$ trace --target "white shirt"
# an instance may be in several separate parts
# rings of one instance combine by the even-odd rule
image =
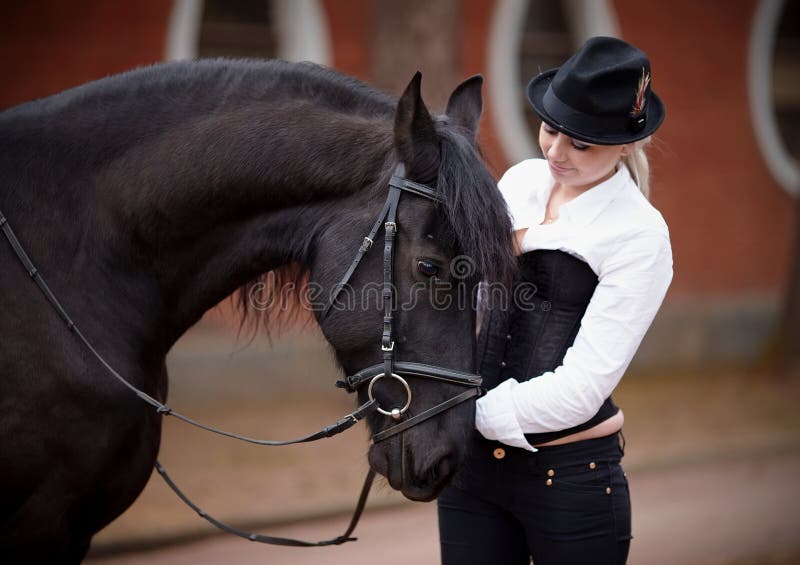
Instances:
[[[667,225],[659,212],[649,203],[632,179],[627,167],[621,166],[613,176],[559,207],[556,223],[541,225],[554,182],[545,159],[530,159],[511,167],[498,183],[512,217],[514,230],[529,228],[520,247],[522,252],[538,249],[562,250],[584,260],[598,277],[598,284],[589,303],[573,345],[566,351],[562,366],[541,375],[519,375],[520,379],[537,377],[521,382],[511,377],[477,401],[476,427],[484,437],[533,451],[523,434],[565,430],[588,421],[617,386],[661,304],[672,278],[672,255]]]

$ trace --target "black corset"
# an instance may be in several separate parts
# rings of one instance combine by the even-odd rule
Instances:
[[[485,388],[490,389],[511,377],[521,382],[553,370],[562,364],[567,349],[573,344],[579,329],[581,320],[598,282],[597,276],[585,262],[564,252],[551,250],[537,250],[521,255],[519,277],[511,297],[489,291],[479,339],[478,359]],[[608,397],[595,416],[579,426],[561,431],[525,435],[530,444],[541,444],[592,427],[617,413],[618,409]]]

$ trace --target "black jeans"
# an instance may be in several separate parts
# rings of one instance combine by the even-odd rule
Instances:
[[[631,537],[631,515],[628,485],[620,464],[622,454],[617,433],[607,437],[542,448],[535,453],[476,437],[467,463],[438,499],[440,540],[443,565],[528,565],[532,557],[534,565],[625,565]]]

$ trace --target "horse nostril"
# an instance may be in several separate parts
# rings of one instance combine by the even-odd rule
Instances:
[[[456,461],[454,455],[444,455],[437,464],[434,473],[434,480],[437,482],[447,479],[456,471]]]

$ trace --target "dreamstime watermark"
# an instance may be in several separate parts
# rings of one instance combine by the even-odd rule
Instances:
[[[373,281],[357,286],[348,283],[331,287],[312,281],[301,283],[290,281],[277,285],[273,276],[252,286],[247,297],[249,308],[259,311],[286,311],[298,308],[320,313],[330,305],[332,311],[356,312],[361,311],[383,311],[385,297],[390,296],[397,311],[409,311],[424,305],[436,311],[475,309],[485,305],[493,309],[506,310],[512,308],[528,311],[539,310],[550,311],[551,303],[538,297],[538,289],[533,283],[521,282],[510,287],[498,282],[475,284],[476,264],[470,257],[463,255],[451,259],[446,277],[432,276],[400,286],[394,283],[386,284],[382,281]],[[400,274],[395,270],[394,279],[398,279]]]

